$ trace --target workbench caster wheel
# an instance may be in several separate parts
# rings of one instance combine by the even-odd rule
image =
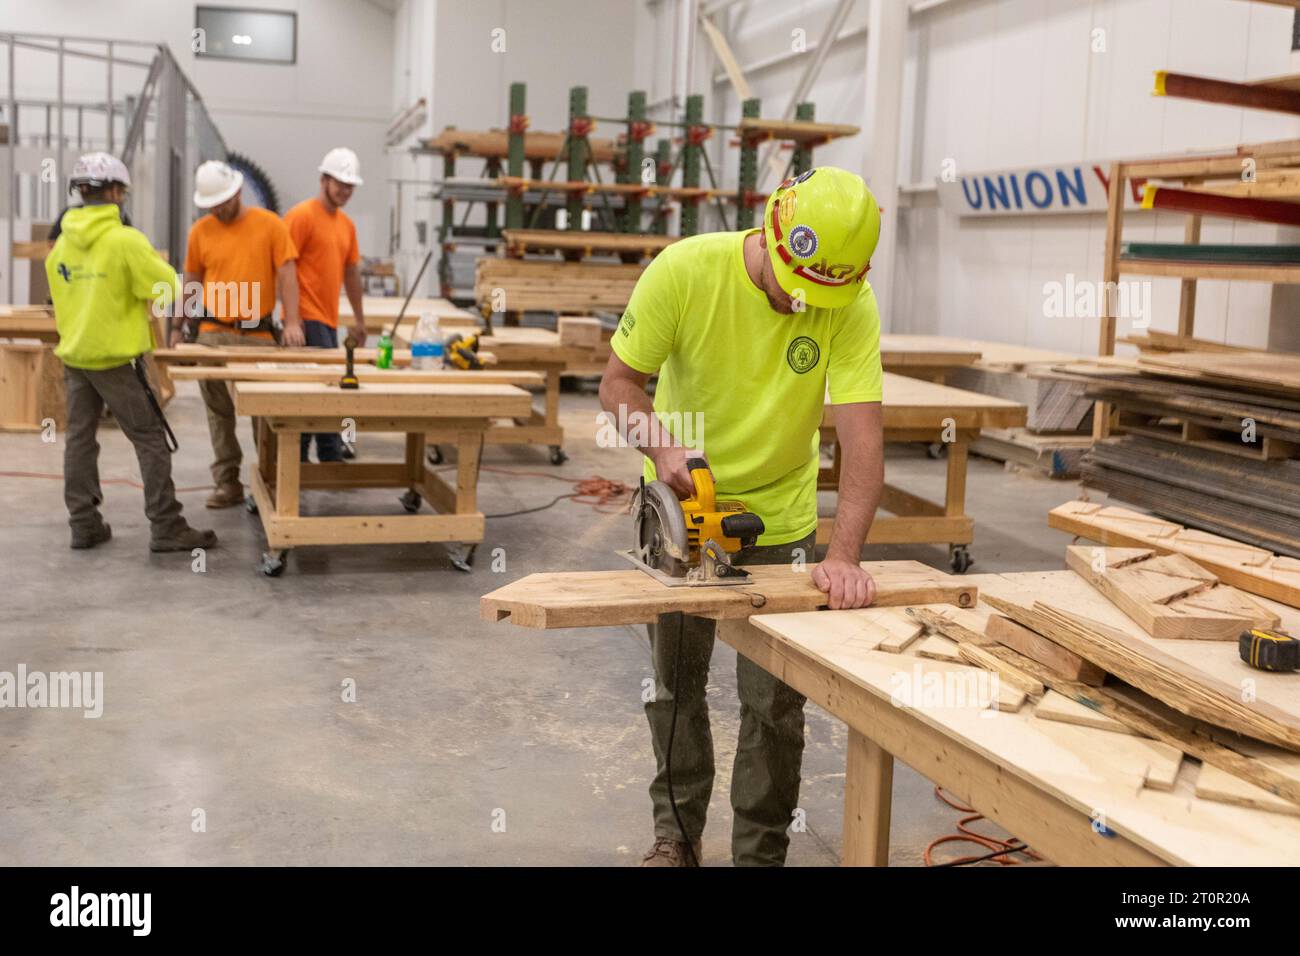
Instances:
[[[345,460],[352,460],[356,458],[356,452],[354,444],[345,440],[341,442],[341,457]]]
[[[427,462],[431,465],[441,465],[444,460],[443,455],[439,446],[435,444],[431,446],[427,449],[426,456]]]
[[[927,454],[929,458],[937,460],[943,457],[946,451],[946,444],[942,442],[935,442],[927,444]]]
[[[960,545],[956,546],[950,546],[950,566],[953,572],[957,574],[963,574],[974,564],[973,559],[969,551],[965,545]]]
[[[245,496],[244,505],[247,512],[252,515],[258,515],[259,510],[255,497],[251,494]]]
[[[399,500],[405,510],[409,513],[415,513],[419,511],[422,503],[422,496],[417,492],[408,490]]]
[[[561,446],[550,446],[550,460],[553,465],[558,466],[562,465],[568,461],[568,457]]]
[[[288,550],[274,550],[263,553],[259,568],[262,574],[268,577],[279,577],[284,571],[286,564],[285,560]]]
[[[451,563],[456,569],[465,573],[471,573],[477,545],[469,545],[471,546],[449,547],[448,552]]]

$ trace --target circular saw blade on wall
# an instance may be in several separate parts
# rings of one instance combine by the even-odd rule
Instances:
[[[243,197],[245,202],[267,209],[277,214],[281,213],[278,193],[265,170],[253,160],[241,153],[231,151],[227,153],[226,162],[244,175]]]

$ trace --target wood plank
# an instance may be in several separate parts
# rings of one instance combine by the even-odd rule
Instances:
[[[237,382],[234,387],[237,413],[243,415],[289,418],[299,416],[327,417],[404,416],[427,418],[481,418],[526,416],[532,408],[532,396],[517,387],[504,385],[452,384],[377,384],[354,390],[345,390],[327,384],[312,382]]]
[[[1210,764],[1202,764],[1196,783],[1195,792],[1198,798],[1294,816],[1300,816],[1300,805],[1273,794],[1267,790]]]
[[[752,566],[750,582],[742,586],[714,587],[666,587],[640,570],[532,574],[481,597],[480,606],[484,621],[508,620],[517,625],[536,628],[604,626],[653,622],[659,614],[679,611],[719,619],[748,616],[761,611],[767,613],[823,609],[827,596],[812,583],[810,569],[799,571],[783,566]],[[958,579],[913,561],[863,562],[877,583],[877,607],[946,603],[967,607],[974,606],[978,591]]]
[[[338,363],[319,365],[233,362],[225,365],[169,365],[171,376],[178,381],[203,381],[207,380],[251,382],[317,382],[336,385],[343,373]],[[353,369],[362,385],[373,383],[438,384],[475,384],[514,385],[524,388],[542,388],[546,382],[542,373],[527,371],[506,371],[491,369],[472,371],[453,369],[439,370],[381,369],[370,366],[358,366]]]
[[[1119,607],[1153,637],[1168,639],[1235,641],[1244,630],[1254,626],[1275,627],[1281,622],[1278,616],[1229,586],[1223,585],[1184,555],[1153,556],[1154,550],[1138,551],[1145,556],[1136,560],[1132,555],[1135,550],[1070,546],[1067,550],[1067,565]],[[1095,569],[1099,560],[1103,570]]]
[[[1045,687],[1040,681],[1028,675],[999,657],[974,644],[962,642],[956,646],[958,656],[969,663],[997,673],[1007,683],[1035,699],[1041,698],[1045,692]]]
[[[997,643],[1012,649],[1052,670],[1067,679],[1093,686],[1101,686],[1104,682],[1106,674],[1101,668],[1069,650],[1004,616],[991,615],[986,626],[986,635]]]
[[[1222,581],[1244,591],[1300,608],[1300,561],[1282,556],[1220,536],[1185,528],[1180,525],[1127,509],[1073,500],[1053,509],[1047,517],[1050,527],[1109,545],[1151,548],[1161,553],[1181,553],[1213,573]]]
[[[1034,716],[1041,719],[1052,720],[1123,734],[1136,734],[1137,731],[1120,721],[1108,716],[1054,690],[1049,690],[1035,705]]]
[[[1156,698],[1179,712],[1291,750],[1300,751],[1300,716],[1260,699],[1244,704],[1242,690],[1199,668],[1188,664],[1154,645],[1110,627],[1036,600],[1031,608],[994,595],[984,595],[985,601],[1021,624],[1032,629]]]
[[[958,652],[958,643],[941,635],[928,635],[915,643],[910,649],[910,653],[922,658],[960,663],[962,659]]]

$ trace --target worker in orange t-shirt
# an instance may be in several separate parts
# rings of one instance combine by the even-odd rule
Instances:
[[[358,346],[364,346],[367,336],[363,308],[358,245],[354,222],[341,210],[351,197],[354,187],[362,184],[357,155],[348,148],[335,148],[328,152],[318,168],[321,174],[319,194],[292,207],[284,216],[292,239],[299,252],[297,267],[300,291],[300,307],[307,346],[337,348],[340,290],[346,290],[354,318],[351,333]],[[312,438],[316,441],[317,457],[320,462],[340,461],[344,457],[341,437],[333,432],[302,436],[301,460],[306,463]]]
[[[194,204],[210,212],[194,223],[189,232],[184,269],[187,324],[198,322],[197,342],[220,347],[275,346],[272,317],[278,294],[283,306],[283,345],[304,345],[295,262],[298,254],[284,221],[270,210],[242,206],[241,191],[244,176],[221,161],[208,161],[196,170]],[[206,407],[214,458],[211,468],[215,488],[205,504],[210,508],[228,508],[245,501],[240,472],[242,453],[236,434],[236,416],[230,388],[221,380],[199,382]]]

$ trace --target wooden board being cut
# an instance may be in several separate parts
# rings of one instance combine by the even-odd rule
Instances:
[[[1073,500],[1052,510],[1048,516],[1048,526],[1108,545],[1150,548],[1162,554],[1181,553],[1216,575],[1219,580],[1245,591],[1281,602],[1292,607],[1300,607],[1300,560],[1283,556],[1224,537],[1192,529],[1129,509]]]
[[[1153,549],[1073,546],[1067,547],[1067,565],[1128,614],[1148,633],[1157,638],[1234,641],[1249,627],[1277,627],[1280,617],[1236,589],[1220,583],[1215,575],[1182,554],[1157,555]]]
[[[811,580],[810,570],[798,571],[784,565],[749,567],[752,579],[747,585],[720,587],[667,587],[640,570],[542,573],[530,575],[483,596],[480,602],[481,616],[488,621],[509,620],[516,625],[535,628],[592,627],[653,622],[658,615],[678,611],[717,619],[747,617],[753,614],[816,610],[824,607],[827,599]],[[877,607],[946,603],[967,607],[974,606],[978,592],[959,579],[913,561],[862,562],[877,582]]]

